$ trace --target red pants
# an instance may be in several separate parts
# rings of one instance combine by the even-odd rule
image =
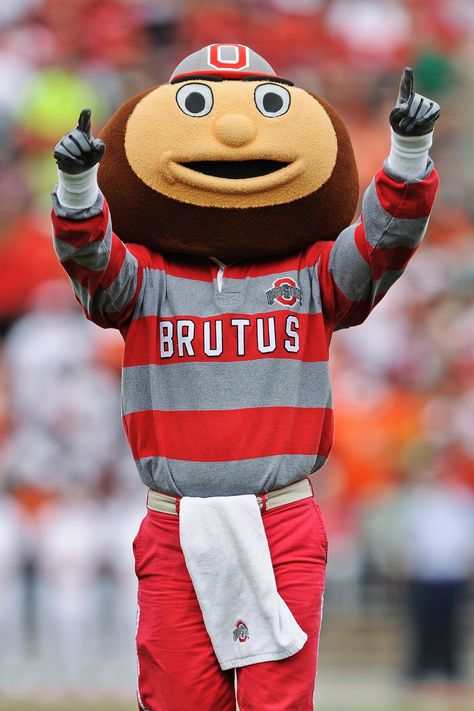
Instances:
[[[137,576],[139,580],[138,599],[137,647],[139,665],[138,692],[139,708],[151,711],[231,711],[235,711],[234,670],[222,671],[214,654],[179,542],[179,521],[177,516],[148,510],[134,543]],[[237,698],[241,711],[312,711],[327,553],[327,541],[320,510],[311,497],[266,511],[262,515],[275,573],[278,590],[301,627],[308,635],[308,641],[297,654],[283,660],[260,663],[237,669]]]

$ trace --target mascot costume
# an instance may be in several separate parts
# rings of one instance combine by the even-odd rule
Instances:
[[[397,103],[391,113],[392,141],[390,156],[365,193],[361,217],[351,225],[358,198],[358,177],[349,135],[335,109],[323,99],[278,76],[264,59],[246,46],[214,44],[189,55],[178,65],[168,82],[133,97],[114,114],[97,140],[90,135],[90,110],[82,111],[78,125],[55,146],[60,179],[53,195],[54,246],[87,317],[99,325],[119,329],[125,341],[122,387],[123,426],[142,480],[148,488],[148,510],[133,545],[139,583],[137,633],[139,708],[154,711],[231,711],[238,700],[241,711],[312,710],[327,552],[324,527],[308,476],[324,465],[333,440],[333,414],[327,354],[333,330],[361,323],[403,271],[424,234],[439,180],[428,153],[440,106],[414,92],[412,69],[404,69]]]

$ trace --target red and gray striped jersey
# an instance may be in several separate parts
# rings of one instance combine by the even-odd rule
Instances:
[[[390,174],[387,166],[378,172],[364,196],[361,217],[333,242],[317,241],[305,250],[282,258],[238,262],[226,267],[218,280],[219,266],[211,259],[163,255],[137,244],[125,244],[113,233],[108,206],[101,193],[91,208],[73,211],[63,207],[53,193],[54,246],[87,317],[101,326],[119,328],[125,341],[122,387],[123,425],[141,477],[150,488],[175,495],[208,496],[265,492],[285,486],[320,468],[328,456],[333,442],[333,412],[328,363],[329,344],[334,329],[360,324],[401,274],[423,237],[439,179],[430,161],[424,178],[407,183]]]

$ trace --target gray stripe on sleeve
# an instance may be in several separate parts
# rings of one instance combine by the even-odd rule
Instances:
[[[389,289],[400,277],[403,274],[404,270],[387,270],[380,279],[374,282],[373,294],[373,298],[377,297],[386,293]]]
[[[160,457],[148,457],[140,459],[136,463],[142,481],[150,488],[176,496],[226,496],[261,493],[277,489],[300,480],[322,466],[326,460],[321,455],[283,455],[233,461],[217,462],[191,462]]]
[[[59,217],[71,220],[84,220],[96,216],[102,212],[104,201],[104,197],[100,190],[94,203],[91,207],[78,209],[68,208],[61,205],[58,198],[57,192],[59,187],[57,185],[51,195],[53,207],[55,214]]]
[[[141,411],[153,410],[176,411],[222,410],[264,407],[300,407],[305,408],[332,407],[332,400],[327,361],[304,363],[290,359],[263,359],[258,360],[223,363],[215,361],[127,367],[123,369],[122,404],[124,414]]]
[[[71,279],[75,292],[81,303],[92,316],[95,313],[108,313],[121,312],[128,304],[132,299],[135,293],[138,270],[138,264],[137,260],[131,253],[127,251],[120,271],[116,278],[108,288],[104,290],[99,287],[93,296],[90,295],[87,287],[83,286],[75,279]]]
[[[355,242],[355,230],[359,223],[357,223],[345,229],[338,237],[332,249],[329,264],[329,270],[332,274],[335,282],[346,298],[351,301],[356,301],[366,296],[370,287],[372,280],[372,275],[370,265],[364,260],[359,251]]]
[[[55,250],[61,262],[65,262],[71,260],[80,265],[92,271],[104,271],[107,267],[109,261],[112,241],[112,227],[110,218],[109,218],[106,232],[103,239],[91,242],[77,249],[60,238],[54,237],[54,244]]]
[[[362,209],[366,239],[372,247],[384,247],[405,246],[413,249],[420,243],[425,233],[428,222],[428,217],[408,219],[400,219],[392,216],[384,210],[378,198],[375,185],[374,179],[363,197]]]

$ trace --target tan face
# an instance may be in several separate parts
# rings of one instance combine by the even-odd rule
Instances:
[[[358,196],[358,176],[350,139],[344,124],[333,107],[321,97],[301,89],[265,81],[195,81],[155,87],[128,99],[109,120],[100,133],[107,148],[99,167],[99,184],[109,204],[116,234],[125,242],[138,243],[163,253],[215,257],[227,262],[289,254],[320,240],[334,240],[353,218]]]
[[[132,111],[127,123],[125,138],[125,153],[132,170],[151,190],[178,201],[204,207],[237,208],[258,207],[288,203],[313,193],[329,180],[337,161],[338,143],[333,123],[322,105],[309,93],[301,89],[267,81],[229,81],[217,82],[198,80],[159,87],[142,98]]]

